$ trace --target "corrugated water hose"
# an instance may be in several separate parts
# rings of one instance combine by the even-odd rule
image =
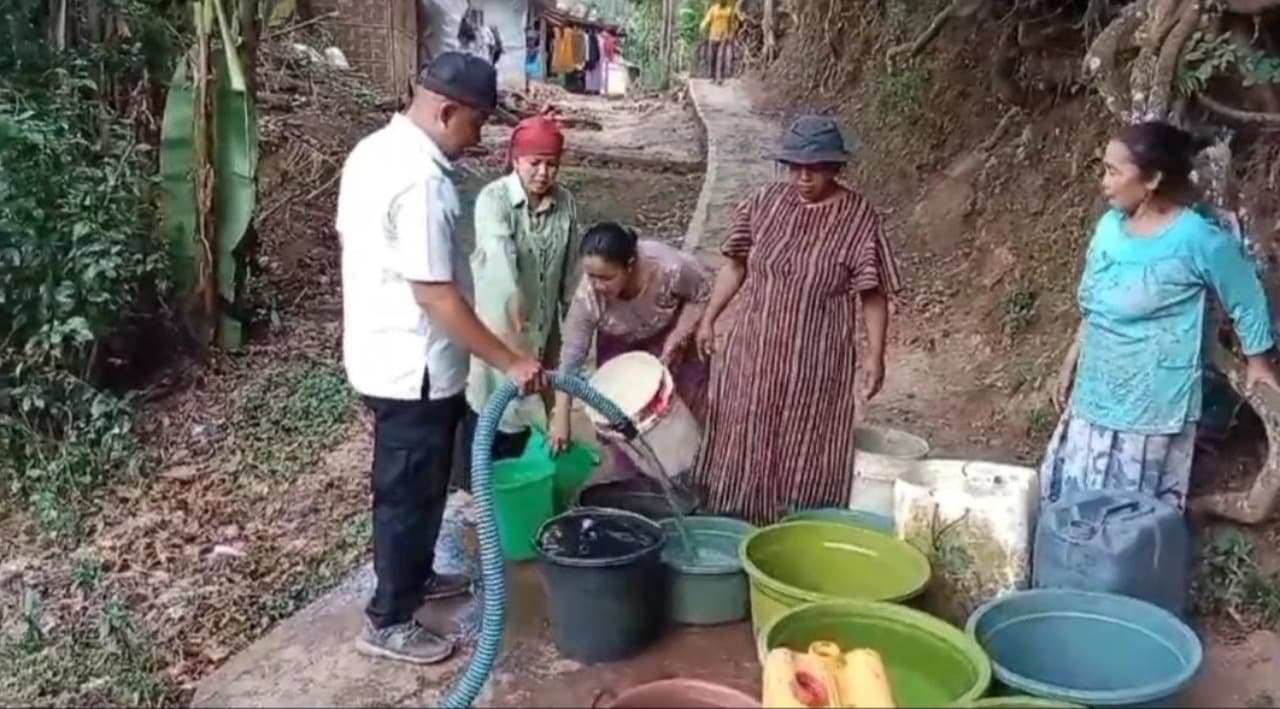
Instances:
[[[480,629],[475,648],[465,671],[441,702],[441,706],[450,709],[463,709],[471,706],[489,678],[500,650],[504,628],[506,601],[505,568],[497,530],[494,504],[492,446],[499,421],[508,404],[520,395],[517,386],[508,380],[497,390],[479,416],[472,447],[472,494],[476,512],[481,572],[482,608]],[[557,373],[547,373],[548,380],[552,387],[577,398],[603,415],[614,429],[631,441],[638,435],[635,425],[615,404],[578,377]]]

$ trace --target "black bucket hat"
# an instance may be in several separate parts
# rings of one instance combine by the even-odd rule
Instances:
[[[781,142],[781,149],[772,156],[775,160],[786,163],[802,165],[812,165],[828,163],[846,163],[853,159],[853,154],[847,149],[843,135],[834,120],[823,116],[813,115],[803,115],[794,120],[783,135]]]
[[[492,64],[479,57],[459,52],[450,51],[442,53],[420,68],[416,82],[423,88],[457,102],[482,111],[493,112],[497,105],[497,89],[496,72]]]

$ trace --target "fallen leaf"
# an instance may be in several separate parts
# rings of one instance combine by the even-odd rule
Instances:
[[[161,473],[160,477],[167,480],[186,483],[194,480],[199,477],[201,473],[195,466],[187,464],[181,464],[170,467]]]
[[[228,557],[243,558],[247,556],[244,550],[237,546],[222,544],[217,544],[209,555],[215,559],[223,557]]]

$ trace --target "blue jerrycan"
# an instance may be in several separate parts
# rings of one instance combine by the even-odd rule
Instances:
[[[1122,594],[1150,602],[1179,615],[1185,611],[1189,591],[1190,551],[1189,531],[1181,513],[1174,507],[1143,493],[1117,490],[1079,491],[1041,509],[1033,550],[1033,586],[1037,588],[1064,588]]]

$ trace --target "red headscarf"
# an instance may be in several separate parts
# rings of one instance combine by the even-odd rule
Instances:
[[[512,133],[509,151],[509,160],[513,162],[517,158],[535,155],[560,156],[564,148],[564,137],[556,121],[544,115],[537,115],[526,118],[519,122]]]

